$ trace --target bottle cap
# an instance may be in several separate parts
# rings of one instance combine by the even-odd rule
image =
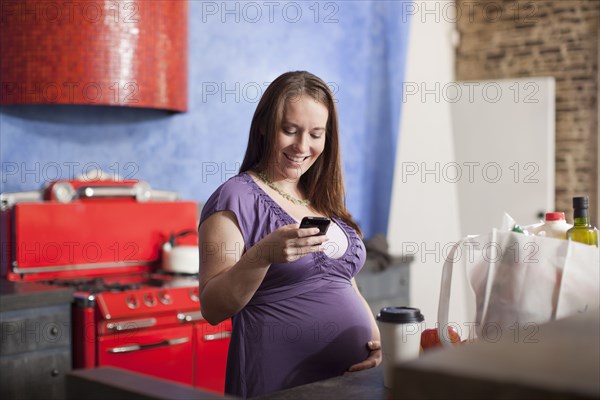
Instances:
[[[563,212],[549,212],[545,214],[545,221],[558,221],[562,220],[566,221],[565,213]]]
[[[580,197],[573,197],[573,201],[572,199],[573,204],[573,208],[588,208],[589,200],[588,201],[588,196],[584,196]]]
[[[384,322],[395,323],[410,323],[421,322],[424,320],[424,316],[423,316],[418,308],[404,307],[386,307],[382,308],[377,316],[377,320]]]

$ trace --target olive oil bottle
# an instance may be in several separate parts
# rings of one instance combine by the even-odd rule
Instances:
[[[567,231],[567,239],[598,247],[598,229],[591,225],[588,209],[589,200],[587,196],[582,197],[573,197],[574,219],[574,226]]]

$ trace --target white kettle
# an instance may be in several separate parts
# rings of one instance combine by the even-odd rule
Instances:
[[[197,274],[199,271],[199,250],[198,246],[186,245],[176,245],[177,238],[198,232],[191,230],[187,230],[175,234],[171,234],[169,240],[162,245],[162,267],[164,271],[181,274]]]

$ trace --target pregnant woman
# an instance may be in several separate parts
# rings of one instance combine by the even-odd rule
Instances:
[[[380,335],[370,308],[358,290],[354,277],[363,266],[366,255],[359,228],[345,208],[339,145],[337,113],[333,96],[326,84],[318,77],[304,71],[285,73],[271,83],[262,97],[253,116],[247,149],[239,174],[222,184],[212,195],[203,208],[200,221],[200,283],[202,314],[213,325],[232,317],[233,330],[228,357],[225,392],[242,397],[252,397],[376,366],[381,362]],[[317,235],[319,228],[299,228],[299,223],[304,216],[328,217],[332,220],[327,235]]]

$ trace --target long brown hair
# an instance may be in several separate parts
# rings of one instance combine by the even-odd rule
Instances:
[[[261,171],[266,169],[272,153],[277,134],[280,128],[287,102],[292,101],[303,95],[308,95],[325,106],[328,110],[328,119],[326,127],[326,137],[324,150],[309,170],[301,176],[299,183],[311,202],[311,206],[317,211],[325,215],[336,216],[355,229],[362,236],[360,228],[352,218],[345,205],[345,193],[342,175],[337,112],[333,95],[325,82],[316,76],[306,71],[296,71],[282,74],[269,85],[261,98],[253,116],[246,153],[240,168],[240,173],[250,170]]]

